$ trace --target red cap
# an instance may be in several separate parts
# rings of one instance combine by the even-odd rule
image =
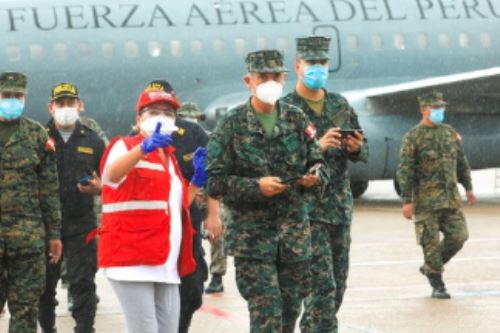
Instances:
[[[174,95],[159,90],[157,91],[145,91],[141,93],[137,102],[136,107],[136,112],[140,112],[144,108],[147,106],[157,102],[165,102],[169,104],[176,110],[181,106],[178,100]]]

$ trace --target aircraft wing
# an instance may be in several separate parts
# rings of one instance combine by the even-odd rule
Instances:
[[[363,99],[365,103],[365,109],[373,113],[400,113],[411,112],[418,108],[417,100],[417,96],[423,93],[433,90],[438,90],[443,92],[445,100],[449,103],[448,108],[454,112],[477,113],[485,114],[500,113],[500,67],[431,78],[398,84],[355,91],[346,92],[345,95],[348,99],[354,101]],[[409,106],[414,106],[414,108],[409,108]]]

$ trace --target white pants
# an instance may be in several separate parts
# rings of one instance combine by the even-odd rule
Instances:
[[[180,305],[179,286],[176,284],[170,284],[151,282],[138,282],[120,281],[108,279],[118,298],[124,313],[129,333],[177,333],[180,313]]]

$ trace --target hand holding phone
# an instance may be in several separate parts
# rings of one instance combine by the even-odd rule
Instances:
[[[91,179],[93,178],[92,175],[85,175],[79,178],[78,183],[84,186],[90,185],[89,184]]]
[[[340,129],[340,133],[343,140],[349,136],[353,136],[354,137],[356,132],[362,134],[363,134],[364,130],[362,129]]]

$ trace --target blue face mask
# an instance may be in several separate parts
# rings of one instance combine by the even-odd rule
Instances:
[[[314,65],[310,65],[305,67],[304,72],[303,81],[306,87],[312,90],[317,90],[323,88],[326,84],[329,72],[325,66],[320,64],[316,64]]]
[[[24,102],[18,99],[14,98],[9,98],[5,99],[1,99],[0,102],[0,117],[6,120],[12,120],[16,119],[20,117],[24,111]]]
[[[442,123],[444,119],[444,115],[445,109],[443,108],[440,108],[436,109],[431,109],[431,113],[430,114],[429,119],[432,123],[437,125]]]

